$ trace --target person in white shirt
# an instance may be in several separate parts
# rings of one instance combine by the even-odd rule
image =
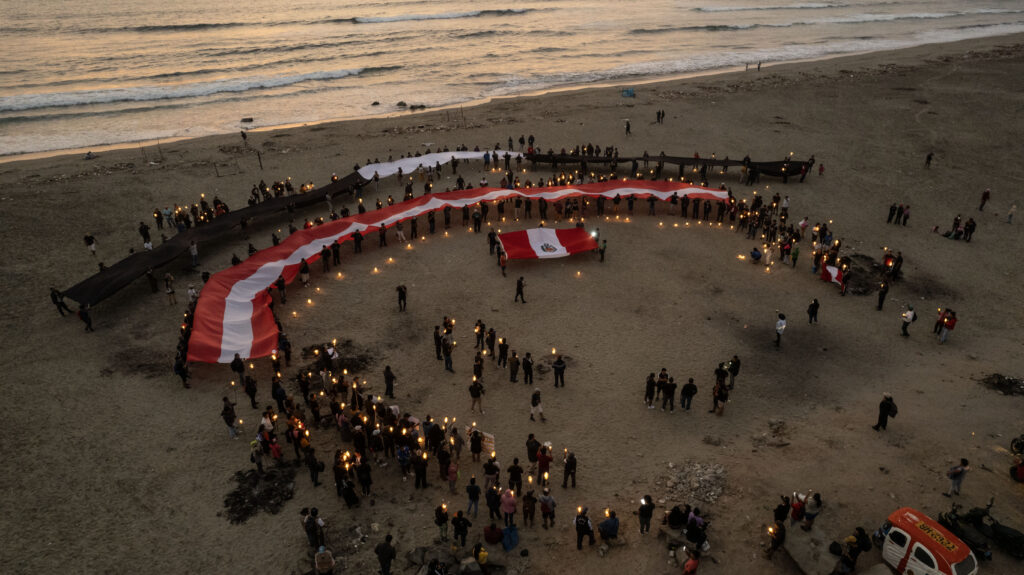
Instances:
[[[901,330],[901,335],[905,337],[909,337],[908,328],[912,322],[916,320],[916,314],[912,305],[908,305],[907,310],[901,314],[902,323]]]

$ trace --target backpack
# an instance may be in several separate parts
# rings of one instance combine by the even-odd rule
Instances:
[[[889,412],[890,410],[889,416],[895,418],[898,413],[898,409],[895,403],[891,403]]]
[[[588,520],[585,516],[579,515],[575,521],[575,525],[578,530],[586,529],[588,524]]]
[[[485,549],[481,549],[477,556],[477,563],[483,565],[487,563],[488,553]]]
[[[505,551],[509,551],[515,548],[518,544],[519,540],[518,531],[515,526],[509,526],[503,530],[503,535],[502,546]]]

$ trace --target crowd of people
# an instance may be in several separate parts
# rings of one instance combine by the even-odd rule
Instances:
[[[291,363],[291,345],[275,312],[281,334],[273,368],[270,397],[277,403],[260,409],[256,381],[242,357],[233,362],[237,383],[260,414],[257,433],[249,443],[249,458],[261,473],[266,466],[290,463],[306,467],[313,487],[322,486],[321,474],[332,474],[337,496],[350,509],[375,498],[374,475],[392,472],[417,490],[440,489],[442,501],[431,514],[441,541],[448,541],[450,525],[453,543],[466,549],[474,522],[480,530],[479,542],[471,544],[473,557],[486,561],[488,544],[508,546],[516,528],[533,528],[536,508],[540,507],[542,529],[554,527],[557,502],[552,490],[553,447],[529,434],[522,464],[516,456],[506,468],[486,445],[494,441],[474,423],[456,425],[455,417],[416,417],[391,402],[398,379],[389,366],[384,372],[385,392],[376,396],[366,380],[338,369],[338,354],[334,345],[313,346],[314,368],[301,370],[294,380],[299,393],[288,392],[281,367]],[[754,192],[752,201],[737,199],[723,183],[729,199],[717,202],[674,196],[664,201],[649,197],[647,214],[661,213],[726,225],[761,243],[750,253],[753,263],[796,265],[803,239],[810,237],[812,273],[834,266],[844,270],[843,294],[851,273],[830,222],[811,225],[808,218],[792,222],[790,197],[776,193],[770,197]],[[508,377],[509,383],[524,383],[532,422],[546,423],[534,356],[519,351],[480,319],[472,328],[475,342],[468,386],[471,412],[484,414],[485,386]],[[592,208],[597,216],[635,215],[635,196],[608,198],[575,197],[555,202],[518,198],[439,210],[444,229],[451,228],[455,211],[461,211],[462,225],[481,233],[484,223],[529,219],[582,220]],[[652,371],[644,385],[644,402],[647,408],[675,412],[677,392],[681,411],[689,411],[698,389],[693,377],[680,386],[664,367],[657,377]],[[509,169],[509,157],[499,186],[510,189],[540,187],[612,180],[616,175],[564,168],[548,177],[521,178]],[[694,573],[707,535],[699,510],[676,507],[665,514],[665,525],[691,527],[695,545],[685,563]],[[714,369],[709,413],[723,414],[741,365],[736,354]],[[434,357],[450,372],[455,372],[455,319],[446,317],[434,329]],[[334,563],[322,537],[325,520],[310,511],[302,516],[317,567]],[[195,302],[193,297],[185,314],[174,371],[188,387],[187,348]],[[418,177],[429,194],[440,165],[423,167],[414,174],[397,175],[406,200],[414,196],[413,184]],[[890,284],[899,278],[903,254],[887,252],[877,308],[881,310]],[[582,168],[589,157],[617,158],[618,149],[585,144],[562,153],[579,156]],[[574,521],[578,549],[584,540],[594,541],[594,529],[586,507],[579,506]],[[563,489],[576,487],[578,456],[566,448],[561,455]],[[822,505],[819,494],[798,498],[803,510],[799,520],[809,529]],[[606,541],[618,537],[619,520],[614,510],[608,509],[596,532]],[[221,414],[232,438],[238,434],[236,400],[224,397]],[[942,309],[934,331],[944,343],[956,322],[955,312]],[[383,573],[388,573],[395,549],[390,535],[375,548]],[[638,513],[641,534],[649,531],[654,505],[645,495]],[[340,262],[337,242],[320,252],[324,274]],[[410,218],[391,229],[401,242],[406,229],[419,237],[419,218]],[[556,388],[564,385],[566,362],[560,355],[551,364]],[[267,292],[278,295],[273,305],[287,305],[287,287],[281,277]],[[785,540],[785,526],[776,521],[768,555]],[[890,219],[906,226],[909,206],[894,206]],[[347,206],[336,212],[328,197],[328,221],[349,215]],[[303,285],[311,285],[309,261],[304,261],[299,274]],[[428,234],[438,233],[434,212],[425,215]],[[399,310],[406,309],[407,287],[398,286]],[[487,239],[492,254],[502,255],[492,230]],[[272,194],[288,193],[288,180],[271,186]],[[365,212],[362,185],[356,189],[357,211]],[[352,238],[354,252],[361,253],[363,236],[357,232]],[[808,310],[809,322],[817,321],[818,301],[814,300]],[[785,314],[778,314],[777,343],[785,329]],[[459,174],[455,189],[471,189],[472,184]],[[477,521],[481,499],[487,508],[488,520]],[[304,227],[320,226],[326,218],[304,219]],[[266,197],[262,184],[254,189],[252,202]],[[522,278],[518,279],[516,299],[525,300]],[[489,157],[483,161],[486,170],[500,170]],[[333,443],[335,448],[316,450],[313,433],[318,444]],[[645,175],[636,160],[632,170],[642,179]],[[385,248],[387,231],[380,229],[380,246]],[[895,416],[895,409],[885,406],[885,418]],[[881,410],[877,429],[886,429]],[[521,137],[520,147],[536,143]],[[469,462],[461,457],[468,443]],[[291,456],[280,442],[292,444]],[[379,176],[370,181],[379,190]],[[396,201],[388,194],[387,206]],[[376,199],[379,210],[386,202]],[[457,503],[460,493],[466,505]]]

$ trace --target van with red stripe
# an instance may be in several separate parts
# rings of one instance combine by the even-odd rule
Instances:
[[[978,563],[974,555],[967,545],[933,519],[912,508],[904,507],[893,512],[875,534],[875,538],[881,548],[883,561],[893,568],[898,574],[928,575],[975,575],[978,571]]]

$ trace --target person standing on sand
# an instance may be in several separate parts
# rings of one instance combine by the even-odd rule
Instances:
[[[775,347],[780,347],[781,342],[781,338],[786,328],[786,319],[785,314],[779,313],[775,328],[776,334]]]
[[[812,301],[807,310],[809,318],[809,324],[817,323],[817,319],[818,311],[820,306],[819,302],[815,297]]]
[[[403,284],[396,287],[398,302],[399,311],[405,311],[407,302],[407,287]]]
[[[948,492],[944,492],[943,495],[947,497],[951,497],[954,495],[959,495],[962,482],[967,473],[970,469],[968,460],[963,458],[962,458],[959,465],[953,467],[948,470],[946,475],[950,480],[950,488]]]
[[[712,393],[713,395],[713,409],[708,412],[711,413],[715,413],[718,415],[723,415],[725,404],[727,403],[729,394],[727,386],[723,383],[716,383]]]
[[[912,305],[908,305],[906,310],[901,313],[902,324],[901,327],[901,335],[904,337],[909,337],[908,328],[912,322],[916,321],[916,314]]]
[[[474,380],[468,389],[471,396],[471,413],[474,413],[477,407],[479,407],[481,415],[485,413],[482,404],[482,395],[486,392],[479,380]]]
[[[1017,209],[1017,204],[1012,204],[1008,211],[1006,223],[1008,224],[1012,224],[1013,217]]]
[[[657,384],[655,379],[655,375],[652,371],[646,380],[645,385],[644,403],[646,404],[648,409],[654,409],[654,404]]]
[[[903,212],[901,225],[905,227],[906,226],[909,219],[910,206],[905,204]]]
[[[93,332],[95,331],[92,326],[92,322],[91,317],[89,313],[90,304],[85,304],[79,307],[78,315],[85,325],[85,332]]]
[[[782,547],[785,542],[786,536],[786,531],[785,522],[776,520],[773,526],[769,527],[770,543],[769,547],[765,552],[767,559],[771,559],[775,551]]]
[[[888,283],[883,281],[879,285],[878,298],[877,307],[876,309],[880,311],[882,310],[889,288]]]
[[[535,416],[539,415],[542,422],[547,421],[543,413],[543,409],[541,399],[541,393],[539,388],[536,387],[531,397],[531,410],[530,421],[536,421]]]
[[[64,296],[60,291],[53,287],[50,287],[50,294],[51,300],[58,310],[61,316],[65,316],[65,310],[70,314],[72,311],[63,300]]]
[[[986,189],[981,196],[981,201],[978,210],[982,212],[984,207],[991,197],[991,193],[990,189]]]
[[[516,289],[514,301],[515,303],[521,299],[524,304],[526,303],[525,298],[524,292],[525,282],[523,276],[520,276],[516,283]]]
[[[391,369],[390,365],[386,365],[383,376],[385,381],[385,396],[394,399],[394,385],[396,381],[396,377]]]
[[[939,343],[943,345],[946,341],[950,332],[954,329],[957,322],[956,312],[952,310],[948,310],[948,313],[941,326],[939,333]]]
[[[583,507],[574,520],[574,524],[577,538],[577,549],[582,551],[582,542],[585,537],[589,537],[589,545],[595,545],[595,539],[592,523],[587,514],[589,508]]]
[[[381,575],[391,575],[391,564],[397,554],[396,549],[391,544],[393,538],[392,534],[388,534],[383,542],[379,543],[374,550],[379,562]]]
[[[625,135],[627,136],[631,135],[631,125],[629,120],[626,120],[625,125]]]
[[[734,381],[740,370],[741,362],[737,355],[734,355],[727,365],[726,368],[729,374],[729,382],[728,386],[731,390],[734,386]],[[692,382],[692,378],[690,381]]]
[[[934,152],[930,152],[926,155],[925,164],[925,168],[928,169],[930,168],[934,156]]]
[[[527,352],[522,362],[523,377],[525,385],[533,384],[533,361],[531,353]]]
[[[561,387],[565,387],[564,373],[566,368],[566,363],[561,355],[558,355],[555,362],[553,362],[552,367],[554,378],[554,386],[559,388],[559,383],[561,383]]]
[[[665,411],[666,405],[669,407],[670,411],[674,413],[675,403],[675,393],[677,386],[673,377],[669,377],[668,382],[663,386],[662,401],[662,411]]]
[[[235,425],[236,414],[234,407],[235,404],[229,401],[227,397],[222,398],[223,405],[222,406],[221,417],[229,429],[229,434],[230,438],[235,439],[238,435],[238,431]]]
[[[167,294],[168,298],[169,305],[175,305],[176,303],[174,284],[175,278],[170,272],[166,272],[164,277],[165,289],[165,293]]]
[[[651,521],[655,507],[652,499],[650,495],[645,495],[641,500],[641,505],[638,510],[640,533],[641,534],[649,533]]]
[[[97,242],[95,237],[90,234],[84,235],[84,242],[93,257],[96,257]]]
[[[883,398],[879,405],[879,410],[877,422],[872,428],[877,431],[884,430],[886,429],[887,423],[889,417],[895,417],[898,411],[890,393],[883,393]]]
[[[694,382],[693,378],[688,378],[688,382],[682,388],[680,396],[680,403],[681,409],[690,410],[693,397],[697,394],[697,387]]]

